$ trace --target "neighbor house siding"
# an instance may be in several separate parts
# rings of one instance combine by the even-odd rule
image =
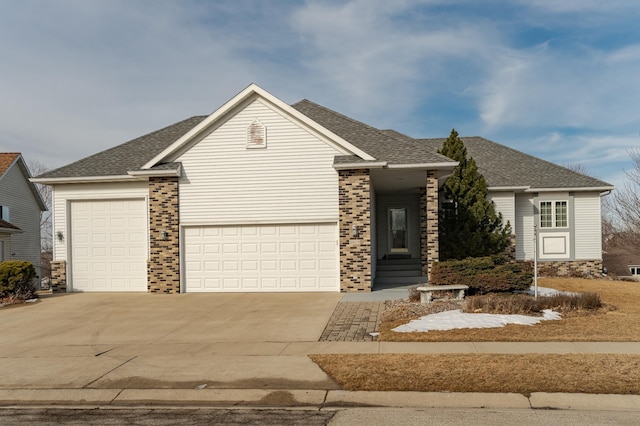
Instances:
[[[10,223],[20,228],[24,232],[12,234],[11,239],[10,250],[5,259],[27,260],[33,263],[36,268],[37,274],[40,275],[40,253],[41,249],[40,234],[40,207],[29,183],[18,162],[16,162],[4,173],[0,187],[0,205],[9,206]]]
[[[496,211],[502,214],[503,221],[503,225],[505,225],[509,222],[513,231],[515,224],[515,194],[512,192],[490,192],[488,195],[488,199],[494,202]]]
[[[516,237],[516,260],[529,260],[534,258],[534,243],[533,239],[534,215],[533,195],[529,194],[516,194],[515,200],[515,223],[513,226]]]
[[[182,225],[214,225],[260,223],[338,222],[338,174],[333,168],[334,156],[342,153],[337,148],[328,144],[312,133],[302,128],[262,100],[254,100],[174,160],[182,163],[183,175],[180,179],[180,216]],[[266,128],[266,148],[247,148],[247,130],[256,119]]]
[[[601,202],[599,193],[574,193],[574,211],[575,217],[574,221],[575,237],[575,243],[574,247],[576,260],[583,259],[602,259],[601,222]]]
[[[67,260],[67,250],[69,234],[68,230],[69,218],[67,215],[67,206],[70,200],[98,200],[143,198],[147,201],[149,193],[149,186],[147,181],[140,181],[137,182],[101,183],[71,184],[55,185],[52,192],[53,220],[54,260]],[[62,237],[62,241],[58,237],[59,232]]]

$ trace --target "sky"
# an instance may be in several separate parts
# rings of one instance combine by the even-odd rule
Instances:
[[[27,162],[38,162],[51,170],[191,116],[209,114],[253,82],[289,104],[306,98],[383,130],[391,128],[413,137],[446,137],[453,127],[463,136],[481,136],[561,165],[580,164],[588,173],[617,186],[625,185],[625,171],[633,167],[628,151],[640,147],[640,1],[634,0],[383,0],[318,1],[270,0],[20,0],[0,0],[0,152],[22,152]]]

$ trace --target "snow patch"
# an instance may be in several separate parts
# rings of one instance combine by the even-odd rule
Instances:
[[[488,328],[503,327],[508,324],[534,325],[544,320],[561,320],[560,314],[551,310],[543,310],[543,317],[538,317],[521,315],[464,313],[459,309],[424,316],[416,320],[412,320],[407,324],[401,325],[391,330],[397,332],[426,332],[432,330],[445,330],[469,328]]]

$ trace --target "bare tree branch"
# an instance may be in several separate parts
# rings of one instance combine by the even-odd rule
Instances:
[[[51,218],[52,198],[52,187],[48,185],[35,184],[44,203],[48,210],[40,213],[41,246],[41,252],[48,252],[52,250],[52,244],[53,240],[52,235],[52,222]],[[30,161],[28,166],[33,177],[48,171],[48,167],[37,161]]]
[[[630,150],[629,154],[634,164],[634,168],[626,173],[628,180],[623,187],[616,190],[607,204],[607,209],[611,214],[614,222],[613,224],[617,231],[616,236],[620,242],[637,250],[640,250],[640,149]]]

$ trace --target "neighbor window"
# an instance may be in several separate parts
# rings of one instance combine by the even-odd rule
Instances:
[[[7,206],[0,206],[0,219],[4,220],[8,222],[10,221],[9,212],[9,207]]]
[[[567,201],[544,201],[540,203],[540,228],[564,228],[568,227],[568,210]]]
[[[638,276],[640,276],[640,266],[630,266],[629,269],[631,273],[631,275]]]

